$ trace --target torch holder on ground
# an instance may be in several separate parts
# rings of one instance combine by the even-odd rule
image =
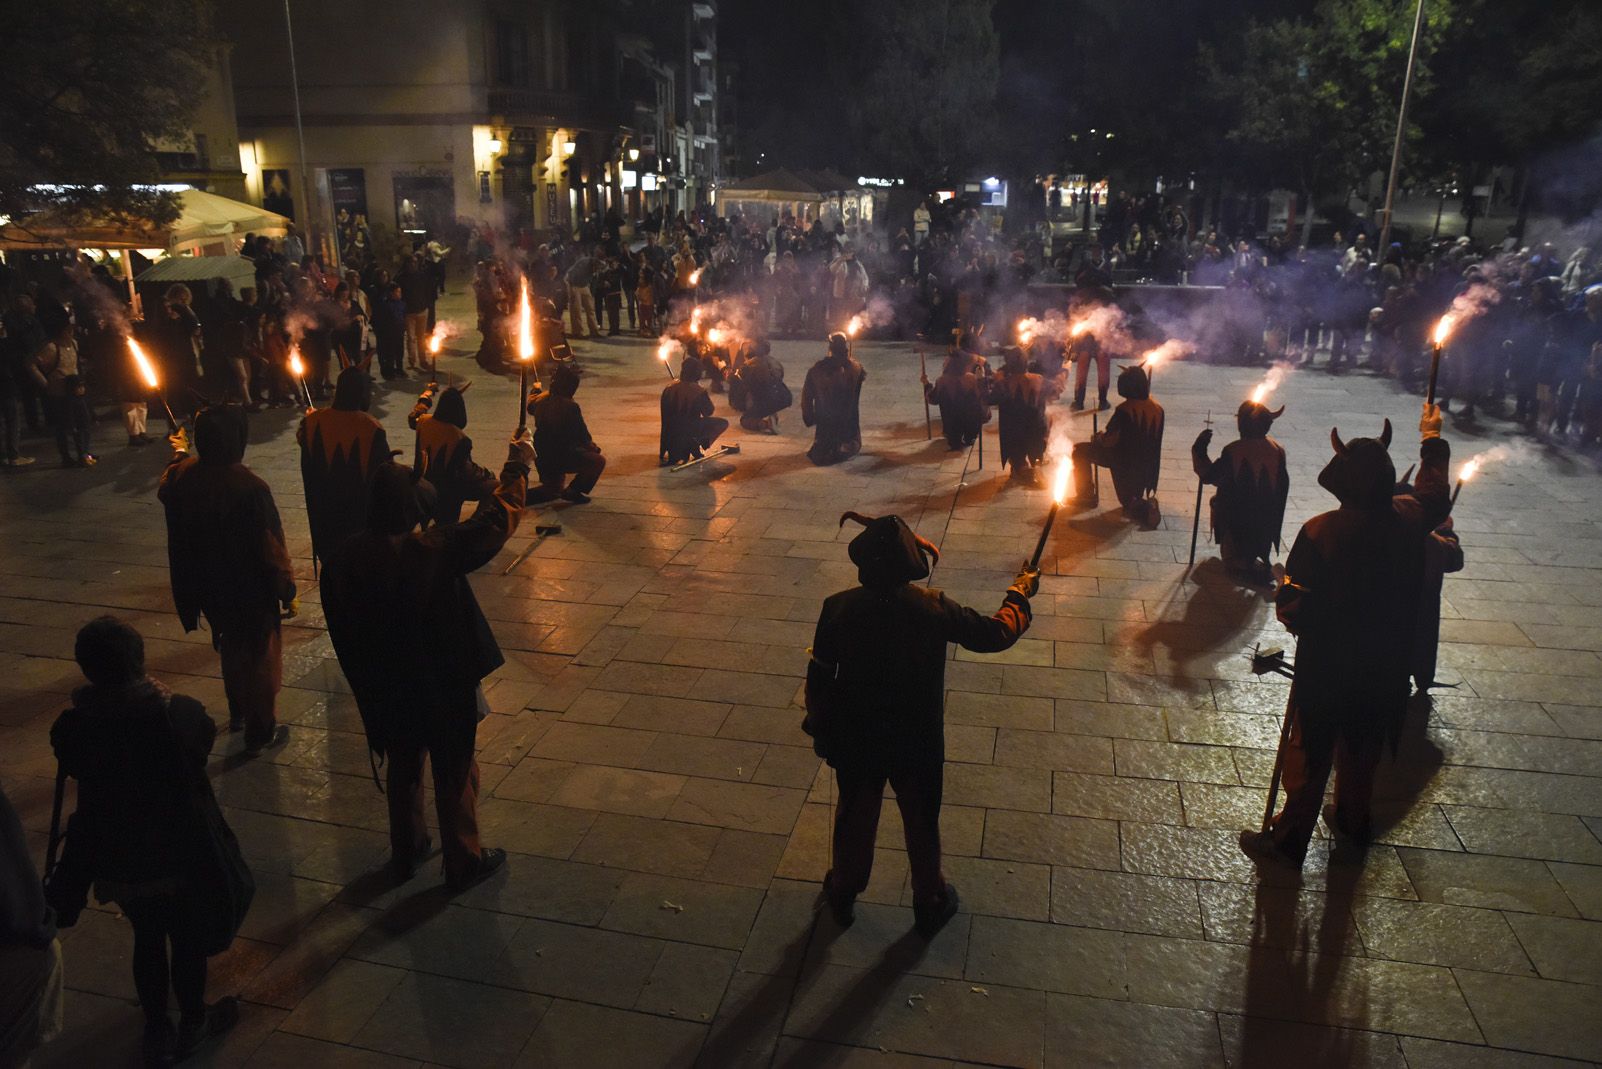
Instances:
[[[740,453],[740,444],[734,443],[717,449],[700,457],[693,458],[670,468],[670,472],[678,472],[720,457],[730,455],[736,455]]]

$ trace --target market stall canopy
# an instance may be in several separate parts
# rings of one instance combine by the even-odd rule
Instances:
[[[255,286],[256,269],[254,262],[239,256],[208,256],[204,257],[172,257],[154,265],[136,276],[135,282],[140,285],[156,283],[189,283],[221,279],[229,280],[236,294],[242,288]]]
[[[163,249],[171,254],[217,243],[248,233],[276,236],[284,234],[290,219],[265,209],[198,190],[182,190],[178,195],[181,203],[180,214],[172,223],[159,226],[145,219],[104,217],[52,211],[42,212],[0,228],[0,248],[21,250],[54,248]]]
[[[759,200],[789,202],[820,201],[824,199],[825,190],[819,188],[800,174],[784,168],[780,168],[764,174],[728,182],[718,191],[721,198],[741,200]]]

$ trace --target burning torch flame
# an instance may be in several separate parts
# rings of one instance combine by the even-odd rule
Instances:
[[[704,268],[696,268],[689,276],[689,284],[692,286],[698,286]]]
[[[1462,465],[1459,475],[1459,482],[1465,482],[1471,480],[1478,472],[1482,464],[1482,457],[1475,457],[1468,460]]]
[[[707,332],[707,341],[714,346],[721,345],[725,341],[726,335],[724,330],[720,328],[714,327]]]
[[[1433,344],[1438,347],[1445,343],[1456,324],[1456,317],[1448,313],[1441,318],[1433,334]]]
[[[1015,327],[1015,335],[1019,344],[1025,346],[1030,345],[1036,334],[1040,323],[1030,316],[1019,320]]]
[[[289,353],[288,363],[291,373],[298,378],[303,378],[305,373],[305,368],[298,347],[292,347]]]
[[[863,326],[862,316],[858,314],[851,317],[846,328],[846,334],[852,338],[856,337],[860,332]]]
[[[1070,331],[1070,336],[1076,338],[1081,336],[1091,329],[1091,325],[1089,319],[1082,319],[1072,324]]]
[[[1070,456],[1065,454],[1058,461],[1053,479],[1052,492],[1054,503],[1060,507],[1066,502],[1072,467],[1072,461]]]
[[[519,315],[518,343],[520,360],[527,361],[533,357],[534,347],[531,305],[527,277],[521,280]]]
[[[673,342],[669,339],[664,338],[660,343],[656,351],[657,358],[665,364],[670,363],[672,355],[673,346]]]
[[[1282,365],[1277,364],[1270,368],[1262,382],[1257,385],[1251,396],[1251,402],[1260,405],[1278,388],[1287,373],[1287,369]]]
[[[442,342],[442,332],[440,328],[436,327],[428,342],[428,347],[431,354],[437,355],[440,349]]]
[[[159,388],[159,381],[153,366],[146,355],[136,341],[130,337],[126,341],[142,377],[150,388],[154,390]]]
[[[700,321],[702,313],[700,308],[698,307],[692,310],[689,329],[692,335],[698,335],[700,332]]]

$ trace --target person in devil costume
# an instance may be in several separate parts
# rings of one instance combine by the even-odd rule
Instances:
[[[815,428],[815,440],[807,455],[814,465],[825,466],[842,462],[858,454],[861,449],[859,400],[866,372],[850,353],[848,338],[843,333],[835,332],[828,338],[828,355],[810,368],[803,383],[801,410],[804,426]]]
[[[1127,517],[1149,529],[1155,528],[1160,520],[1155,494],[1160,473],[1161,451],[1165,417],[1162,406],[1150,397],[1150,376],[1142,365],[1124,367],[1117,380],[1117,392],[1125,399],[1116,409],[1102,432],[1074,447],[1073,464],[1077,499],[1088,502],[1091,495],[1092,464],[1109,468],[1118,499]]]
[[[480,778],[475,759],[476,728],[485,708],[480,681],[506,662],[466,577],[492,559],[516,529],[523,511],[534,452],[525,429],[513,438],[496,487],[464,522],[423,528],[435,504],[435,490],[413,470],[389,460],[376,469],[364,528],[329,559],[321,590],[330,641],[357,703],[372,753],[388,760],[387,791],[391,848],[390,869],[397,878],[409,878],[431,851],[424,812],[423,763],[426,756],[431,767],[447,888],[456,892],[483,879],[505,864],[505,851],[480,845],[476,806]]]
[[[542,482],[537,500],[545,501],[557,498],[579,505],[590,503],[590,496],[606,466],[606,459],[590,434],[575,395],[580,382],[580,370],[571,366],[563,366],[553,373],[548,390],[531,391],[526,410],[535,420],[533,441],[536,452],[536,469]]]
[[[1009,466],[1014,477],[1029,478],[1045,456],[1049,424],[1046,417],[1047,381],[1043,376],[1028,369],[1023,350],[1015,346],[1002,347],[1003,368],[991,381],[991,399],[997,405],[1000,451],[1003,464]]]
[[[232,405],[205,408],[196,416],[193,459],[187,434],[181,430],[169,437],[174,452],[157,491],[165,510],[173,601],[186,633],[197,629],[202,615],[210,626],[214,648],[218,651],[230,715],[230,731],[244,731],[244,751],[251,756],[285,740],[288,730],[276,723],[276,698],[282,683],[281,613],[295,604],[296,587],[280,518],[269,486],[242,463],[249,430],[243,408]]]
[[[1334,454],[1317,481],[1340,501],[1340,508],[1312,517],[1301,529],[1286,561],[1286,573],[1276,595],[1277,616],[1298,641],[1287,732],[1280,742],[1284,804],[1265,831],[1245,830],[1240,837],[1241,849],[1256,861],[1300,867],[1319,816],[1324,789],[1332,767],[1336,775],[1335,802],[1324,814],[1338,836],[1363,843],[1368,839],[1374,772],[1387,740],[1394,742],[1410,695],[1408,681],[1429,528],[1417,498],[1395,496],[1396,474],[1388,452],[1392,431],[1388,419],[1380,436],[1343,442],[1332,429]]]
[[[745,400],[739,425],[744,429],[755,432],[778,434],[778,414],[793,403],[793,397],[789,388],[785,383],[783,365],[771,355],[771,346],[767,340],[759,340],[752,345],[747,358],[734,373],[730,388],[731,404],[737,388]]]
[[[938,405],[944,435],[950,450],[960,450],[972,445],[990,418],[990,410],[986,402],[984,382],[980,375],[983,364],[962,348],[954,348],[948,353],[941,372],[933,384],[925,377],[921,378],[925,400]]]
[[[854,900],[868,885],[874,858],[874,844],[885,784],[893,787],[901,814],[911,871],[915,928],[930,937],[958,912],[958,893],[942,871],[939,829],[944,754],[943,705],[948,642],[976,652],[999,652],[1012,646],[1031,624],[1030,598],[1038,591],[1039,572],[1025,568],[1012,583],[994,615],[984,615],[916,582],[927,577],[940,552],[895,515],[871,519],[849,511],[842,516],[865,527],[849,544],[849,557],[857,566],[860,585],[825,599],[817,622],[807,676],[805,729],[814,737],[814,749],[834,770],[840,796],[833,829],[833,867],[824,879],[825,897],[835,921],[844,927],[854,920]]]
[[[663,390],[660,403],[661,429],[659,444],[659,463],[665,465],[682,463],[689,459],[701,457],[728,428],[728,420],[714,416],[715,408],[706,388],[700,384],[704,374],[702,362],[694,357],[687,357],[682,361],[678,379]]]
[[[1285,409],[1271,410],[1259,403],[1247,399],[1237,410],[1238,440],[1224,447],[1216,461],[1209,459],[1208,450],[1213,433],[1210,428],[1203,430],[1192,445],[1192,465],[1201,482],[1217,488],[1211,502],[1212,529],[1225,566],[1232,574],[1263,585],[1271,580],[1270,553],[1280,548],[1283,519],[1289,486],[1285,449],[1267,433]]]
[[[415,470],[423,473],[437,493],[437,504],[431,519],[434,524],[447,525],[458,522],[463,504],[468,501],[477,502],[492,493],[497,482],[494,474],[474,462],[472,455],[473,441],[464,433],[467,423],[464,390],[452,386],[440,393],[437,383],[430,383],[418,399],[408,418],[408,423],[416,432]]]
[[[1414,636],[1411,672],[1417,692],[1424,693],[1438,685],[1435,680],[1440,630],[1440,606],[1445,574],[1461,570],[1466,560],[1453,525],[1450,474],[1451,449],[1448,441],[1440,435],[1443,422],[1440,406],[1425,402],[1419,427],[1422,435],[1417,473],[1412,482],[1398,482],[1395,493],[1399,497],[1411,496],[1420,504],[1425,524],[1434,534],[1427,542]]]
[[[308,410],[297,432],[308,518],[314,556],[324,561],[331,557],[344,541],[364,528],[373,474],[379,465],[392,458],[383,427],[367,411],[371,404],[372,382],[364,370],[351,366],[339,374],[332,408]]]

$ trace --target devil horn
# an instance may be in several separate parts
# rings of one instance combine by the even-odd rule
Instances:
[[[1338,428],[1332,428],[1331,435],[1331,443],[1334,450],[1337,455],[1345,455],[1347,451],[1347,447],[1341,440],[1338,434]]]
[[[1272,420],[1276,420],[1284,414],[1285,410],[1285,406],[1281,405],[1278,409],[1270,412],[1269,414]]]
[[[862,514],[852,511],[847,511],[842,514],[838,526],[842,527],[847,520],[853,520],[865,528],[874,522],[872,518],[863,516]]]
[[[1392,425],[1387,417],[1384,421],[1383,428],[1379,439],[1384,446],[1388,449],[1392,439]]]
[[[940,552],[937,546],[928,540],[914,532],[913,536],[920,549],[926,552],[933,558],[933,562],[937,564],[940,558]]]

